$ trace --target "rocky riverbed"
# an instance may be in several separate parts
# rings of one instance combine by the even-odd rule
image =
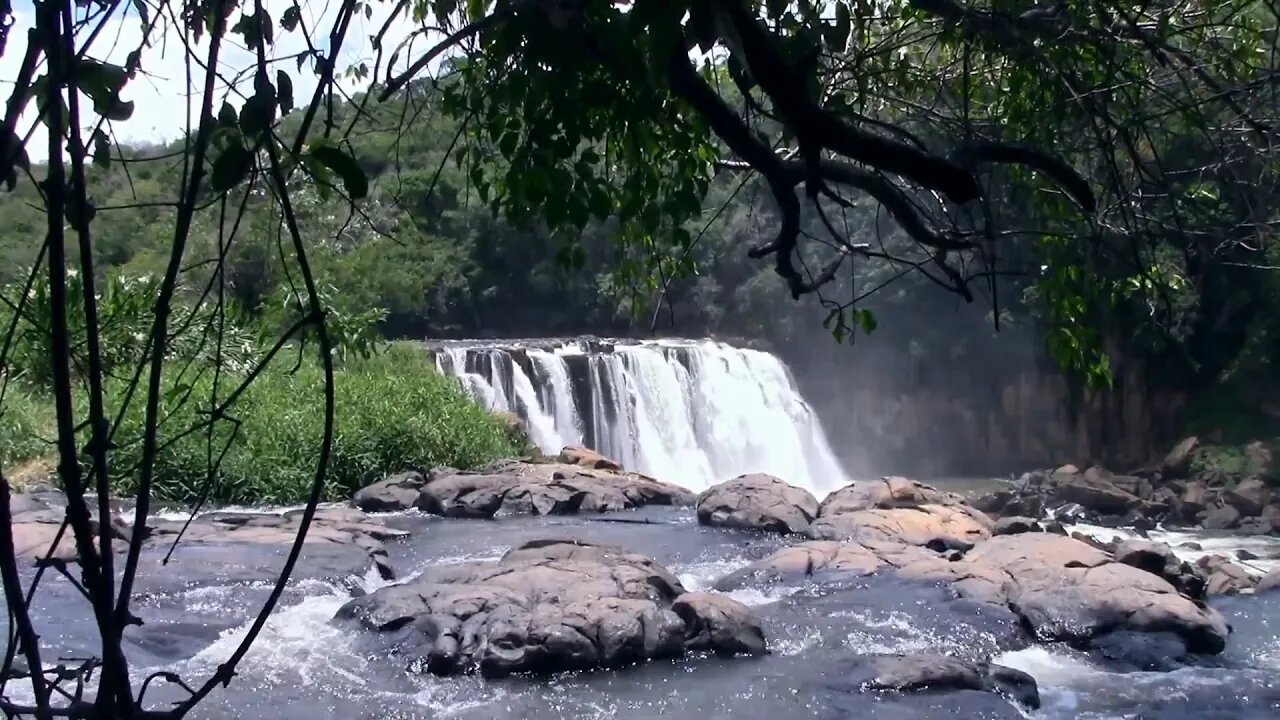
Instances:
[[[380,503],[378,512],[322,507],[297,578],[233,683],[201,707],[197,717],[506,718],[612,717],[765,718],[882,718],[1273,717],[1280,708],[1280,594],[1225,546],[1218,553],[1153,543],[1127,531],[991,518],[948,490],[897,478],[854,484],[820,499],[769,476],[740,477],[697,496],[616,468],[602,458],[572,454],[547,463],[515,463],[470,474],[447,471],[395,478],[361,495],[360,504]],[[284,555],[297,512],[214,512],[196,519],[167,567],[161,563],[181,522],[163,515],[149,528],[136,611],[146,622],[125,635],[139,677],[163,666],[194,677],[211,672],[236,645]],[[54,576],[40,596],[37,618],[42,635],[70,655],[93,650],[91,623],[70,583]],[[35,547],[61,518],[51,498],[19,496],[15,521]],[[133,530],[116,520],[121,537]]]

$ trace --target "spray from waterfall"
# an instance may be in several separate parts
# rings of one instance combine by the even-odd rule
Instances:
[[[544,453],[554,454],[567,445],[585,445],[619,461],[624,467],[697,490],[744,473],[767,472],[822,495],[848,481],[815,414],[800,394],[786,366],[773,354],[715,342],[666,340],[642,342],[538,342],[497,345],[478,341],[450,343],[435,352],[439,371],[455,378],[476,401],[495,411],[513,412],[524,420],[532,440]]]

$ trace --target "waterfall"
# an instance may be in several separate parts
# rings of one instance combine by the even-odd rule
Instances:
[[[815,414],[800,394],[786,366],[773,354],[710,341],[667,340],[642,342],[604,341],[452,342],[435,349],[437,368],[456,379],[473,398],[490,408],[515,413],[525,421],[532,441],[545,453],[554,454],[566,445],[586,445],[620,462],[624,467],[696,490],[747,472],[767,472],[822,495],[848,481]]]

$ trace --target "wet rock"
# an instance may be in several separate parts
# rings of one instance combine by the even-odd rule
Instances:
[[[1072,476],[1059,484],[1056,489],[1056,496],[1060,501],[1076,503],[1089,510],[1103,514],[1122,515],[1140,504],[1140,498],[1113,483],[1114,477],[1099,468],[1091,468],[1084,473]]]
[[[884,690],[902,692],[924,691],[971,690],[997,693],[1032,709],[1038,709],[1041,703],[1035,679],[1024,672],[992,663],[967,661],[955,657],[931,654],[913,654],[909,655],[878,655],[861,657],[851,673],[864,676],[862,686],[868,690]]]
[[[1039,532],[1043,531],[1039,524],[1034,520],[1028,517],[1010,516],[1000,518],[994,525],[992,535],[1013,535],[1031,532]]]
[[[1228,505],[1211,510],[1206,514],[1201,522],[1202,526],[1206,529],[1215,530],[1225,530],[1234,528],[1239,524],[1241,517],[1239,510],[1232,506]]]
[[[1176,634],[1165,632],[1149,632],[1118,631],[1101,635],[1093,641],[1092,646],[1095,655],[1105,660],[1112,670],[1123,672],[1169,672],[1183,665],[1189,658],[1184,640]]]
[[[722,578],[715,583],[715,590],[729,591],[752,585],[779,583],[793,583],[813,578],[869,575],[884,569],[891,569],[936,556],[933,552],[922,547],[895,542],[853,542],[811,541],[782,549],[767,557]]]
[[[1187,483],[1178,499],[1177,510],[1181,520],[1185,522],[1194,522],[1200,513],[1204,512],[1208,506],[1208,489],[1203,480],[1198,479]]]
[[[1199,558],[1195,563],[1207,576],[1206,594],[1210,596],[1234,595],[1254,588],[1258,581],[1253,575],[1243,568],[1220,555],[1210,555]]]
[[[1172,632],[1181,638],[1190,652],[1214,654],[1223,651],[1228,631],[1225,621],[1216,611],[1197,604],[1160,577],[1115,560],[1110,554],[1072,539],[1045,533],[998,537],[978,545],[957,562],[935,559],[923,560],[898,570],[900,576],[947,584],[962,597],[1008,607],[1038,639],[1065,641],[1082,646],[1111,631]]]
[[[1013,491],[1007,490],[1001,490],[992,492],[985,493],[975,498],[971,501],[972,505],[977,509],[994,516],[1003,514],[1004,508],[1016,497]]]
[[[1166,456],[1160,466],[1160,472],[1165,478],[1172,479],[1185,477],[1190,471],[1194,454],[1200,445],[1198,437],[1192,436],[1184,439],[1174,446]]]
[[[765,639],[759,620],[742,604],[723,595],[704,592],[688,592],[676,598],[672,604],[672,609],[685,624],[685,647],[690,650],[708,650],[725,655],[761,655],[767,652]]]
[[[862,542],[894,542],[920,546],[934,546],[939,549],[966,549],[976,542],[990,537],[993,527],[990,517],[965,503],[959,495],[936,490],[930,486],[902,478],[886,478],[879,481],[854,483],[830,494],[822,503],[817,518],[808,528],[807,535],[814,540],[841,540]]]
[[[1280,591],[1280,568],[1276,568],[1268,573],[1260,579],[1254,589],[1256,595]]]
[[[275,548],[288,548],[294,543],[301,526],[302,510],[283,513],[247,513],[211,512],[197,516],[190,522],[149,518],[144,534],[143,551],[166,551],[179,539],[182,546],[269,546]],[[325,546],[352,551],[346,555],[363,558],[353,571],[363,573],[371,562],[385,579],[394,576],[383,542],[408,535],[403,531],[394,529],[356,509],[337,507],[324,507],[316,509],[305,540],[310,549]],[[43,558],[59,533],[65,510],[52,504],[56,499],[42,500],[39,506],[24,504],[26,511],[14,516],[12,525],[17,556],[26,559]],[[127,522],[133,515],[122,512],[111,517],[112,534],[124,547],[134,530]],[[72,534],[68,528],[54,549],[53,557],[70,561],[78,556]]]
[[[361,489],[354,494],[353,503],[357,508],[369,512],[386,512],[403,510],[414,507],[421,490],[428,481],[420,472],[407,472],[392,476]]]
[[[1249,550],[1244,548],[1240,548],[1235,551],[1235,555],[1237,559],[1244,561],[1256,560],[1260,558],[1258,555]]]
[[[1271,491],[1261,478],[1247,478],[1224,494],[1224,501],[1245,516],[1259,515],[1271,500]]]
[[[1260,512],[1260,519],[1268,524],[1271,528],[1271,532],[1280,534],[1280,503],[1271,503]]]
[[[498,514],[560,515],[581,512],[610,512],[650,505],[691,505],[694,497],[688,490],[635,473],[600,470],[560,463],[512,461],[488,468],[483,472],[436,472],[421,489],[413,506],[426,512],[449,517],[472,518],[491,518]]]
[[[399,634],[403,645],[417,650],[429,672],[443,674],[478,672],[488,678],[525,672],[542,674],[599,667],[613,667],[649,659],[679,656],[690,648],[728,654],[764,652],[763,636],[749,610],[729,598],[686,594],[678,579],[651,559],[613,546],[567,540],[533,541],[513,550],[497,561],[432,567],[408,584],[383,588],[347,603],[337,614],[337,619],[354,621],[368,630]]]
[[[617,462],[605,457],[596,451],[581,447],[570,446],[563,448],[558,457],[559,461],[566,464],[583,466],[591,469],[617,471],[622,471],[621,466]]]
[[[1144,540],[1127,540],[1119,543],[1112,553],[1116,561],[1135,567],[1163,578],[1184,594],[1194,599],[1199,599],[1205,596],[1207,578],[1193,566],[1179,559],[1167,545]]]
[[[1179,548],[1200,552],[1204,548],[1198,543],[1191,541],[1186,541],[1178,545]]]
[[[785,533],[798,533],[807,530],[819,511],[818,501],[807,491],[791,485],[773,476],[764,474],[752,474],[741,476],[707,489],[697,497],[697,515],[699,523],[704,525]]]

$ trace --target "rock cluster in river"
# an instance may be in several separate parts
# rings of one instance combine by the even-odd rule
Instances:
[[[1119,633],[1172,635],[1189,653],[1218,653],[1224,648],[1229,628],[1218,613],[1185,592],[1198,592],[1192,583],[1200,574],[1154,551],[1153,559],[1129,547],[1124,560],[1103,549],[1060,534],[1043,532],[1030,520],[993,537],[991,520],[957,496],[898,477],[879,481],[855,483],[829,494],[804,534],[819,539],[785,548],[717,581],[716,589],[729,590],[752,584],[807,578],[817,581],[891,571],[903,578],[942,584],[958,597],[1008,608],[1037,639],[1091,645]],[[771,484],[767,504],[777,516],[786,490]],[[722,485],[719,495],[739,480]],[[1210,584],[1218,576],[1209,568]],[[703,493],[704,502],[718,493]]]
[[[590,451],[568,447],[557,459],[536,461],[516,460],[503,462],[475,471],[461,471],[445,468],[422,473],[410,472],[390,477],[358,491],[352,501],[359,509],[373,512],[415,509],[447,517],[482,518],[513,514],[560,515],[582,512],[610,512],[650,505],[690,505],[695,497],[689,490],[636,473],[620,471],[616,464]]]
[[[435,674],[479,673],[490,678],[519,673],[543,673],[617,666],[654,658],[675,657],[692,650],[731,654],[763,654],[767,649],[759,622],[746,607],[728,597],[707,593],[688,593],[674,575],[650,558],[615,547],[572,540],[542,540],[513,549],[497,561],[433,567],[406,584],[384,588],[351,601],[338,612],[338,620],[353,620],[368,629],[392,635],[400,652],[420,658],[424,669]]]
[[[884,542],[963,549],[991,536],[993,524],[989,517],[964,503],[961,497],[905,478],[889,477],[879,481],[854,483],[833,492],[820,504],[807,492],[772,476],[755,474],[739,477],[712,487],[699,495],[697,503],[698,518],[702,524],[790,533],[801,533],[815,540],[855,541],[874,544]]]
[[[1193,437],[1179,443],[1159,465],[1122,476],[1096,466],[1083,469],[1070,465],[1025,473],[1012,489],[993,492],[974,502],[977,507],[995,516],[1039,516],[1047,512],[1065,512],[1077,519],[1110,526],[1131,526],[1146,530],[1159,523],[1171,526],[1196,526],[1214,530],[1233,530],[1246,533],[1280,533],[1280,497],[1262,473],[1274,471],[1269,448],[1257,442],[1246,449],[1255,459],[1250,463],[1259,473],[1228,473],[1217,470],[1194,471],[1192,462],[1199,442]]]

